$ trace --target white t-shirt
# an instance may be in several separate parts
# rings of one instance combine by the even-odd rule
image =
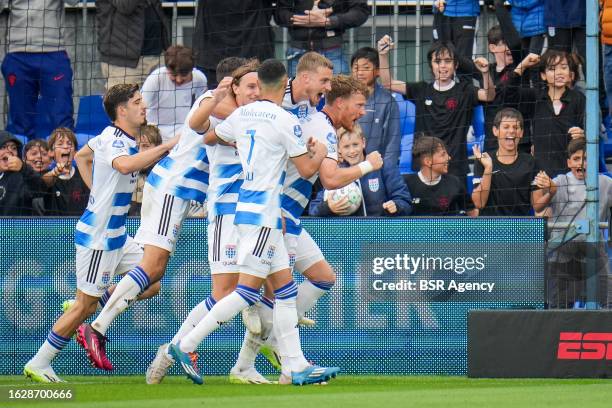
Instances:
[[[185,119],[184,129],[178,142],[166,157],[156,164],[147,177],[147,183],[162,194],[169,194],[188,201],[193,200],[201,204],[205,201],[208,188],[209,176],[209,164],[204,142],[204,136],[189,128],[188,121],[203,99],[212,97],[212,92],[208,91],[197,99],[192,108]]]
[[[146,79],[142,88],[142,95],[147,105],[147,121],[156,124],[159,128],[164,142],[170,139],[182,129],[186,117],[196,99],[206,91],[207,87],[207,78],[202,72],[194,68],[192,72],[193,79],[189,82],[184,83],[178,86],[169,79],[167,67],[163,66],[153,71]]]
[[[299,218],[310,199],[313,185],[319,176],[318,172],[309,179],[302,178],[294,164],[289,161],[287,169],[287,174],[283,188],[283,194],[281,200],[282,213],[285,218],[286,230],[289,234],[299,235],[301,229]],[[308,140],[312,136],[327,147],[327,157],[333,160],[338,161],[336,132],[328,115],[321,111],[315,113],[300,121],[304,140]]]
[[[75,244],[91,249],[111,251],[121,248],[124,244],[127,238],[125,223],[134,190],[136,186],[137,172],[124,175],[112,167],[113,160],[122,156],[133,155],[138,152],[136,141],[119,127],[109,126],[104,129],[100,135],[88,141],[88,146],[94,151],[93,172],[93,182],[87,207],[77,224],[75,234]]]
[[[262,226],[278,229],[282,229],[280,205],[280,198],[286,174],[287,162],[290,157],[295,157],[308,153],[302,135],[302,131],[297,118],[270,101],[262,100],[238,108],[222,123],[216,127],[216,133],[223,141],[236,143],[245,179],[239,193],[234,223]]]

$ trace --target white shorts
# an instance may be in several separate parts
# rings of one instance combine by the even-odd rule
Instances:
[[[208,223],[208,257],[211,274],[230,273],[238,273],[237,256],[237,228],[234,224],[234,214],[218,215]]]
[[[285,234],[285,242],[289,258],[290,267],[295,269],[298,273],[303,273],[314,264],[325,259],[319,247],[306,230],[303,227],[299,235],[289,234]]]
[[[142,249],[129,235],[123,247],[112,251],[96,250],[76,245],[76,263],[77,289],[88,295],[95,297],[101,297],[110,285],[114,276],[121,275],[126,273],[138,265],[142,258],[143,253]]]
[[[183,221],[185,219],[190,208],[190,202],[169,194],[159,192],[149,184],[145,184],[143,191],[143,198],[141,212],[141,221],[140,226],[134,238],[136,242],[142,245],[151,245],[166,250],[171,253],[174,251],[180,232]]]
[[[240,273],[243,273],[265,279],[268,276],[281,270],[289,268],[288,256],[285,245],[282,230],[252,225],[241,225],[237,225],[238,239],[238,256],[237,260]]]

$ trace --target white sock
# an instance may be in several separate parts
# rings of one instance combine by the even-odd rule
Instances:
[[[294,281],[275,291],[275,304],[273,313],[274,319],[273,325],[277,340],[282,364],[282,373],[290,377],[292,372],[300,372],[309,366],[302,352],[297,324],[298,320],[296,305],[297,287]]]
[[[255,335],[246,329],[243,341],[238,358],[233,368],[239,371],[245,371],[249,369],[254,367],[256,358],[263,343],[261,335]]]
[[[214,299],[211,295],[197,305],[192,309],[171,341],[171,344],[178,344],[179,341],[195,328],[200,321],[205,317],[216,303]]]
[[[273,301],[264,297],[257,304],[257,310],[261,320],[262,330],[260,335],[254,335],[247,330],[245,334],[241,349],[237,360],[233,368],[241,371],[245,371],[255,366],[255,361],[261,347],[266,340],[272,335],[273,321]]]
[[[299,285],[298,289],[297,302],[296,306],[298,315],[302,316],[313,308],[317,301],[330,290],[334,283],[326,282],[313,282],[306,280]]]
[[[149,278],[141,267],[137,266],[125,275],[117,285],[113,293],[98,316],[91,324],[94,329],[105,336],[107,329],[117,316],[133,303],[141,291],[145,290],[149,286],[150,282]]]
[[[259,296],[259,292],[255,289],[240,285],[239,284],[233,292],[216,303],[206,316],[197,324],[195,328],[180,341],[180,350],[184,352],[194,352],[197,347],[205,338],[222,324],[230,320],[247,307],[258,301]]]
[[[49,366],[51,362],[67,344],[70,340],[70,338],[66,338],[58,335],[51,330],[46,340],[41,346],[35,356],[27,363],[32,366],[41,368]]]

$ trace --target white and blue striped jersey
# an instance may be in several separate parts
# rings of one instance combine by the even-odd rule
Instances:
[[[319,176],[318,172],[309,179],[305,179],[301,177],[295,165],[289,161],[281,201],[282,214],[285,218],[286,230],[288,234],[300,235],[301,227],[299,219],[310,199],[313,185]],[[329,116],[325,112],[321,111],[315,113],[300,121],[301,126],[304,139],[307,140],[312,136],[327,147],[327,157],[336,161],[338,160],[336,131]]]
[[[283,108],[297,117],[300,121],[308,116],[317,112],[316,106],[312,106],[308,100],[304,100],[295,102],[293,98],[292,88],[293,78],[290,78],[288,82],[282,104]]]
[[[285,178],[288,159],[308,153],[302,135],[302,131],[297,118],[269,100],[261,100],[238,108],[222,123],[216,127],[216,133],[223,141],[236,143],[244,175],[244,181],[239,191],[234,223],[262,226],[277,229],[282,229],[280,203],[281,193]]]
[[[75,234],[75,244],[95,250],[111,251],[122,248],[127,238],[125,224],[133,193],[135,189],[138,172],[124,175],[112,167],[113,160],[119,157],[131,155],[138,153],[136,141],[119,127],[109,126],[103,130],[101,134],[88,141],[88,146],[94,151],[92,185],[87,207],[77,224]]]
[[[207,154],[209,161],[209,169],[210,173],[208,193],[208,220],[212,222],[217,215],[234,215],[236,211],[236,207],[238,200],[238,194],[244,180],[242,166],[238,152],[235,147],[219,144],[212,146],[206,146]],[[210,117],[211,129],[215,128],[223,121],[214,117]]]
[[[154,166],[147,178],[147,182],[161,194],[169,194],[187,201],[193,200],[199,203],[204,203],[209,183],[209,164],[206,152],[203,135],[192,130],[188,123],[191,116],[204,98],[212,97],[212,92],[208,91],[196,100],[185,120],[179,141],[166,157]]]

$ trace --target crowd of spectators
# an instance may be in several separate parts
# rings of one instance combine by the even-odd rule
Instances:
[[[585,131],[586,98],[580,85],[585,73],[585,2],[580,0],[511,0],[508,8],[503,0],[487,0],[484,5],[494,10],[498,23],[487,32],[488,56],[472,57],[480,7],[479,0],[435,0],[433,8],[434,19],[433,42],[426,56],[431,73],[431,81],[407,82],[392,77],[389,56],[395,45],[392,38],[383,35],[376,48],[362,47],[348,59],[343,51],[344,31],[362,25],[370,14],[365,0],[276,1],[256,0],[198,1],[193,51],[185,46],[170,46],[170,29],[159,0],[96,0],[97,47],[107,88],[121,82],[141,84],[149,125],[141,129],[139,148],[158,145],[180,133],[186,116],[194,101],[219,80],[214,74],[218,62],[227,57],[266,59],[274,55],[271,19],[290,30],[286,61],[293,75],[300,56],[315,50],[333,62],[334,73],[349,73],[370,90],[364,114],[353,131],[342,130],[337,134],[339,156],[343,167],[362,161],[366,155],[376,150],[384,157],[384,167],[358,180],[363,202],[353,216],[457,215],[468,216],[513,216],[546,215],[554,222],[577,218],[584,211]],[[72,71],[63,36],[64,1],[54,0],[0,1],[0,6],[9,11],[8,53],[1,64],[9,101],[9,131],[0,132],[0,215],[22,216],[35,215],[64,216],[81,214],[88,201],[88,189],[72,162],[79,146],[74,131],[72,99]],[[602,10],[602,93],[612,87],[612,0],[601,0]],[[412,170],[400,175],[399,161],[403,135],[399,101],[414,104]],[[336,201],[319,188],[312,197],[307,216],[348,216],[346,200]],[[34,138],[36,103],[48,105],[53,131],[46,140]],[[469,150],[475,109],[484,110],[484,144]],[[609,221],[609,180],[600,176],[601,221]],[[129,214],[139,215],[146,169],[140,175]],[[556,258],[561,265],[578,258],[575,251]],[[24,146],[12,133],[25,136],[29,142]]]

